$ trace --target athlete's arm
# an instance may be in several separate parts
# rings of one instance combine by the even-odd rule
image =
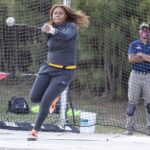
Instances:
[[[58,39],[64,41],[68,40],[74,37],[75,35],[76,37],[77,31],[77,27],[75,23],[67,23],[65,28],[64,26],[64,30],[60,30],[56,28],[55,28],[51,25],[49,23],[45,23],[42,28],[42,30],[47,36],[48,38],[50,35],[54,37],[53,38],[57,40]]]
[[[77,27],[75,23],[69,23],[65,26],[67,27],[62,31],[61,31],[57,29],[54,30],[56,30],[54,34],[53,35],[55,39],[58,39],[64,41],[68,40],[72,38],[77,35]]]

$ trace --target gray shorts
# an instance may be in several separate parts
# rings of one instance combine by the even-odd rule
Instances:
[[[140,98],[144,99],[144,102],[145,104],[150,103],[150,73],[148,74],[140,74],[133,71],[132,71],[129,78],[128,87],[128,95],[129,103],[137,105],[139,102]]]

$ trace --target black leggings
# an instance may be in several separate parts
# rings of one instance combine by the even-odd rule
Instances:
[[[39,73],[39,74],[36,79],[33,85],[30,96],[31,97],[31,101],[35,103],[40,103],[40,107],[37,119],[35,124],[34,129],[38,131],[40,130],[42,124],[46,118],[49,112],[49,108],[54,99],[58,96],[68,87],[70,83],[74,78],[75,71],[71,70],[67,70],[67,71],[62,69],[62,72],[60,71],[59,70],[57,75],[57,68],[55,71],[54,70],[46,73]],[[54,73],[52,72],[56,72]]]

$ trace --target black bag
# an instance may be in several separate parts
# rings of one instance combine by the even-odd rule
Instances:
[[[10,112],[18,114],[24,114],[29,113],[29,107],[26,101],[23,97],[11,97],[11,98],[8,103],[8,112]]]

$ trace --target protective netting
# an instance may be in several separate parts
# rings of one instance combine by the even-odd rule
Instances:
[[[67,97],[68,102],[65,101],[65,106],[67,105],[68,110],[65,114],[67,117],[67,123],[70,124],[80,125],[80,118],[81,116],[89,121],[91,116],[87,116],[83,117],[83,114],[94,115],[96,114],[96,121],[92,121],[92,124],[114,126],[124,128],[126,124],[126,116],[128,81],[130,70],[130,65],[127,59],[128,44],[139,36],[137,30],[140,23],[149,21],[149,17],[148,13],[150,9],[150,2],[147,0],[123,0],[125,1],[117,0],[93,0],[95,1],[87,0],[72,0],[70,5],[74,8],[83,11],[90,16],[90,27],[79,32],[78,40],[77,61],[78,68],[76,80],[71,85],[69,88],[69,98]],[[8,73],[7,77],[0,80],[0,99],[1,103],[0,108],[0,118],[3,123],[2,127],[4,128],[4,122],[9,124],[15,122],[22,124],[30,123],[34,123],[37,114],[30,109],[35,105],[30,102],[29,95],[30,90],[40,66],[46,59],[47,50],[46,41],[37,27],[41,27],[49,18],[49,10],[52,4],[63,1],[37,0],[15,0],[11,1],[7,0],[0,0],[0,72]],[[31,112],[24,114],[15,114],[7,111],[8,107],[8,101],[13,97],[23,97],[27,102]],[[142,99],[135,112],[135,130],[142,132],[146,132],[146,125],[145,108]],[[52,124],[59,122],[63,122],[61,118],[66,118],[58,112],[48,116],[45,123]],[[17,25],[10,27],[7,26],[5,22],[8,16],[15,17]],[[63,108],[63,98],[61,98],[61,104]],[[72,108],[74,109],[74,113],[72,112]]]

